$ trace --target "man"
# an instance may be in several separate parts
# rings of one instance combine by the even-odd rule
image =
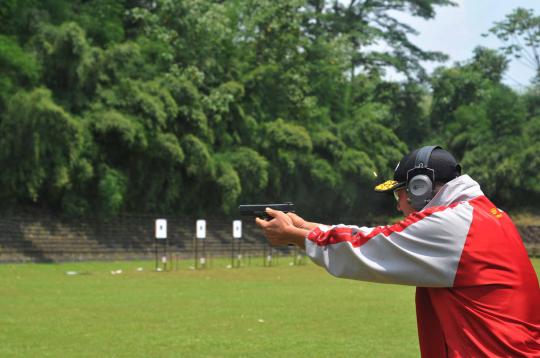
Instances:
[[[296,215],[268,209],[272,221],[256,220],[272,245],[292,243],[305,248],[308,256],[335,276],[374,282],[400,284],[417,286],[416,295],[417,323],[422,357],[482,357],[486,356],[509,357],[540,357],[540,290],[537,277],[517,231],[507,214],[494,206],[482,192],[478,184],[467,175],[461,175],[461,169],[451,154],[439,147],[429,146],[411,152],[400,161],[394,172],[394,179],[377,186],[375,190],[381,192],[393,192],[397,201],[397,208],[405,214],[405,219],[393,225],[372,228],[340,225],[330,226],[308,222]]]

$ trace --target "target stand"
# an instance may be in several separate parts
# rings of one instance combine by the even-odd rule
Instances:
[[[292,257],[293,261],[290,263],[294,266],[299,266],[306,265],[306,256],[303,251],[299,247],[295,246],[295,247],[291,252]]]
[[[267,244],[264,249],[263,254],[263,266],[266,267],[270,267],[275,266],[277,262],[275,261],[274,252],[275,254],[273,247],[268,244]]]
[[[195,269],[201,269],[206,268],[208,264],[206,246],[206,220],[197,220],[196,225],[196,236],[194,240],[194,265]]]
[[[167,219],[156,219],[155,224],[155,238],[154,242],[155,256],[155,271],[167,271],[168,257],[168,248],[167,225]]]
[[[231,243],[231,268],[240,268],[243,262],[242,247],[242,220],[234,220],[232,230],[233,228],[233,237]]]

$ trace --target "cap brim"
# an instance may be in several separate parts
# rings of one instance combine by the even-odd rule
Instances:
[[[407,182],[400,182],[393,180],[388,180],[384,182],[376,186],[375,186],[374,190],[377,192],[388,192],[405,186]]]

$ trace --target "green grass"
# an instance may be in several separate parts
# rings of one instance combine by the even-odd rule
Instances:
[[[253,266],[239,269],[226,269],[227,261],[218,261],[209,269],[196,271],[187,269],[191,262],[183,261],[178,271],[153,273],[153,262],[108,262],[49,264],[0,264],[0,357],[276,357],[291,356],[314,357],[419,357],[415,317],[413,287],[373,284],[334,278],[313,264],[291,267],[287,265],[289,260],[282,258],[279,266],[271,267]],[[83,273],[75,276],[65,275],[70,269]],[[540,259],[533,259],[536,270],[540,273]],[[110,270],[123,269],[122,275],[111,275]],[[144,272],[137,272],[136,267],[144,267]]]

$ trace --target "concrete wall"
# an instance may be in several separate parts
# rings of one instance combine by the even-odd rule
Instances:
[[[154,236],[154,228],[156,216],[142,215],[122,216],[108,221],[87,219],[70,220],[42,214],[36,215],[7,215],[0,218],[0,262],[47,262],[89,260],[103,260],[146,259],[154,258],[155,241]],[[190,219],[164,216],[167,221],[169,252],[185,258],[194,256],[195,219]],[[211,256],[227,256],[231,254],[232,234],[232,220],[207,219],[207,237],[204,247]],[[243,221],[243,237],[241,247],[244,254],[264,255],[268,247],[264,238],[251,219]],[[519,227],[525,246],[531,256],[540,256],[540,226]],[[202,242],[198,241],[199,245],[198,249],[202,250]],[[283,251],[289,251],[286,247]]]
[[[122,216],[108,221],[87,219],[70,220],[41,214],[39,215],[19,215],[0,218],[0,262],[17,262],[32,261],[43,262],[89,260],[140,259],[154,257],[155,247],[155,216],[136,215]],[[168,251],[181,257],[191,257],[195,248],[195,220],[182,218],[163,216],[167,221]],[[209,219],[207,223],[207,239],[203,242],[198,240],[198,249],[202,251],[203,245],[210,254],[215,256],[230,255],[232,240],[232,221],[227,220]],[[264,251],[267,247],[265,239],[251,220],[243,222],[243,237],[241,247],[243,251]],[[159,240],[160,250],[164,248],[165,240]]]

